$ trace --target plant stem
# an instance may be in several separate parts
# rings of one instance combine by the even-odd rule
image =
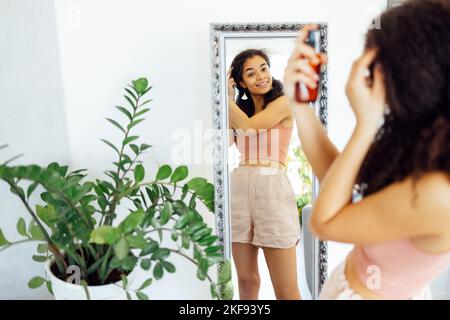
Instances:
[[[40,240],[28,239],[23,239],[25,240],[15,241],[17,242],[12,242],[1,248],[0,251],[1,252],[15,245],[23,243],[32,242],[44,242]]]
[[[91,221],[84,216],[77,206],[70,201],[63,193],[55,191],[50,191],[53,192],[54,192],[63,198],[64,201],[75,210],[80,217],[88,228],[93,229],[94,229],[95,226],[91,223]]]
[[[197,262],[185,254],[178,250],[171,249],[167,249],[170,251],[176,253],[181,256],[182,256],[193,263],[198,266]],[[210,278],[208,274],[206,274],[206,278],[211,282],[209,283],[213,283],[212,279]]]
[[[110,218],[115,211],[118,200],[119,201],[117,193],[113,195],[112,204],[110,207],[109,213],[110,217],[105,218],[105,225],[111,225],[113,221],[112,220],[114,219]],[[117,173],[116,173],[120,178],[120,163],[122,159],[124,151],[125,146],[122,142],[122,146],[121,149],[119,153],[119,160],[118,162],[119,164],[117,168]],[[139,106],[139,100],[141,97],[139,94],[136,100],[136,108],[134,108],[131,122],[130,123],[133,121],[136,114],[136,112]],[[128,138],[128,135],[131,129],[127,128],[127,131],[126,131],[124,140]],[[118,183],[116,183],[116,190],[118,187]],[[127,172],[125,169],[125,173]],[[124,175],[122,178],[123,179]]]
[[[20,193],[16,184],[8,180],[5,180],[10,186],[14,190],[15,190],[18,196],[26,208],[29,213],[40,229],[44,236],[48,244],[49,250],[54,254],[56,263],[57,263],[59,271],[64,274],[67,268],[67,264],[65,261],[63,256],[51,239],[49,235],[45,229],[36,215],[31,208],[26,199],[24,199]]]

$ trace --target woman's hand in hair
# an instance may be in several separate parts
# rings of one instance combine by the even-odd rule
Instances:
[[[357,123],[357,127],[360,127],[364,130],[374,130],[374,134],[378,127],[384,112],[386,97],[385,84],[382,69],[380,65],[376,63],[373,68],[373,80],[370,79],[369,69],[375,58],[377,53],[376,49],[369,49],[357,60],[354,63],[346,87],[346,93],[356,117]]]
[[[235,96],[235,92],[236,84],[234,80],[231,76],[231,70],[233,69],[229,69],[227,72],[227,78],[228,86],[227,90],[228,98],[229,100],[234,102]]]
[[[296,41],[294,49],[285,69],[284,80],[284,89],[286,94],[291,101],[295,101],[295,86],[297,82],[302,82],[311,88],[316,88],[320,76],[315,72],[308,62],[309,59],[315,64],[320,63],[323,65],[327,63],[327,57],[324,53],[317,55],[313,48],[305,44],[305,40],[310,30],[315,30],[319,27],[316,25],[306,25],[300,32],[300,34]]]

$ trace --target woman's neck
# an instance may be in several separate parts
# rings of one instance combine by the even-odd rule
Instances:
[[[255,106],[255,113],[261,111],[264,103],[264,96],[262,95],[251,95],[253,102]]]

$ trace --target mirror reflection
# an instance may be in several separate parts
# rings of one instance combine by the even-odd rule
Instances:
[[[291,37],[250,39],[252,38],[227,39],[225,43],[227,72],[227,101],[228,107],[230,200],[232,255],[236,272],[237,284],[236,297],[243,299],[273,298],[282,299],[301,299],[299,280],[305,279],[304,274],[299,274],[299,264],[303,264],[300,244],[300,215],[302,207],[311,203],[312,193],[312,174],[311,169],[304,157],[296,132],[295,123],[285,95],[282,80],[285,65],[293,49],[295,42],[295,34]]]

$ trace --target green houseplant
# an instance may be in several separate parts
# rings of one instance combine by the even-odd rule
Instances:
[[[295,166],[297,171],[300,178],[300,185],[297,190],[301,191],[296,195],[297,206],[299,214],[300,223],[302,223],[302,211],[305,206],[312,204],[312,168],[307,160],[303,150],[300,145],[293,148],[293,153],[295,156],[295,158],[288,157],[288,167],[290,162],[296,162]]]
[[[84,298],[93,298],[90,291],[106,286],[121,287],[122,293],[130,300],[133,294],[140,299],[149,299],[143,290],[155,280],[161,279],[165,273],[176,273],[176,267],[167,259],[174,254],[180,255],[196,265],[198,279],[211,281],[211,297],[219,299],[230,299],[232,295],[230,264],[222,259],[221,246],[216,245],[217,239],[196,208],[197,203],[202,203],[210,213],[214,211],[214,186],[202,177],[195,177],[187,181],[188,166],[179,166],[173,170],[169,165],[161,165],[152,180],[145,181],[146,173],[139,157],[151,146],[144,143],[137,144],[139,137],[131,134],[133,128],[144,120],[143,115],[151,110],[146,106],[152,101],[143,98],[151,89],[146,78],[139,78],[126,86],[124,97],[128,106],[116,106],[126,121],[125,126],[112,119],[106,119],[124,134],[119,146],[102,138],[104,143],[114,150],[117,158],[112,169],[105,171],[106,178],[86,181],[86,169],[70,171],[68,167],[54,162],[45,167],[34,165],[10,166],[13,158],[0,165],[0,179],[9,185],[11,193],[19,197],[31,219],[29,224],[21,217],[17,224],[17,231],[24,239],[14,242],[9,242],[0,228],[0,252],[16,244],[32,241],[38,242],[37,253],[32,260],[46,263],[48,279],[38,276],[28,282],[29,287],[34,288],[46,284],[50,292],[54,292],[56,281],[58,286],[70,282],[84,293]],[[139,267],[148,272],[149,278],[135,289],[131,289],[128,276]],[[220,265],[218,278],[215,282],[207,273],[213,265]],[[36,190],[43,190],[40,194],[41,203],[31,206],[30,197]],[[176,248],[162,247],[162,240],[169,237]],[[129,212],[119,221],[118,209],[124,205]]]

